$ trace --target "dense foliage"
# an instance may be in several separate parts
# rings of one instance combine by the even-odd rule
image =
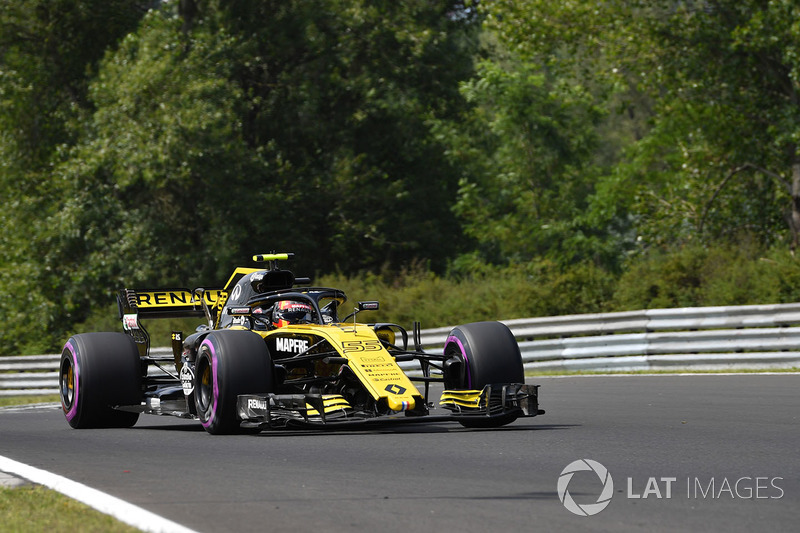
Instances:
[[[481,1],[281,0],[0,0],[0,296],[0,336],[6,353],[53,350],[73,330],[107,312],[115,290],[122,286],[216,285],[253,253],[281,249],[299,254],[293,266],[303,273],[339,273],[332,282],[368,287],[397,322],[425,318],[428,325],[476,319],[657,307],[796,301],[800,269],[794,257],[800,232],[800,8],[791,0],[606,1],[485,0]]]

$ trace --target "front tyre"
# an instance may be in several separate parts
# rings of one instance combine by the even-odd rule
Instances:
[[[141,385],[141,367],[138,349],[130,337],[122,333],[99,332],[74,335],[68,340],[63,349],[59,367],[59,388],[62,407],[65,417],[70,426],[77,429],[91,428],[132,427],[138,419],[140,413],[115,410],[113,406],[128,405],[139,405],[142,396]]]
[[[195,401],[198,416],[205,430],[212,434],[228,434],[241,432],[237,411],[237,397],[242,394],[272,392],[274,388],[271,357],[265,342],[260,336],[250,331],[242,330],[217,330],[208,335],[200,345],[196,366]]]
[[[500,322],[478,322],[454,327],[445,342],[444,353],[446,357],[445,370],[445,388],[452,389],[481,390],[485,385],[516,383],[524,383],[524,370],[520,349],[510,329]],[[510,413],[498,417],[466,419],[458,420],[464,427],[498,427],[512,422],[518,418],[517,414]]]

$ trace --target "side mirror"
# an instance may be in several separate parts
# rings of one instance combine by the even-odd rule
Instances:
[[[367,310],[374,311],[379,309],[379,301],[359,301],[354,311],[345,317],[341,322],[346,322],[349,318],[354,318],[357,313],[363,311]]]

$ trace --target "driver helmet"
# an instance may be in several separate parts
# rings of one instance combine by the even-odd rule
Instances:
[[[285,300],[276,303],[273,307],[272,316],[273,325],[277,328],[283,327],[292,324],[296,324],[311,323],[313,310],[312,306],[307,303],[289,300]]]

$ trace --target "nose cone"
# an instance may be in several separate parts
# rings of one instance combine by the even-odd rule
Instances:
[[[392,394],[390,393],[387,397],[387,406],[394,411],[402,411],[413,410],[415,406],[415,400],[413,396],[399,395]]]

